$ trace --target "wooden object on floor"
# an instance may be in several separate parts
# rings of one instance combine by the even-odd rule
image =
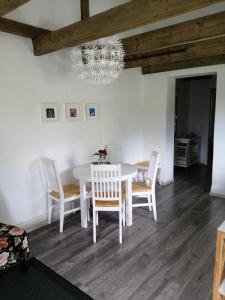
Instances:
[[[31,0],[1,0],[0,3],[0,16],[2,16],[9,13],[17,8],[22,5],[30,1]]]
[[[225,221],[218,227],[217,232],[216,251],[215,258],[214,275],[213,294],[213,300],[223,300],[225,296],[225,245]]]
[[[57,30],[53,32],[37,38],[33,41],[34,51],[34,55],[42,55],[65,48],[70,47],[101,38],[122,32],[171,17],[179,15],[212,5],[224,1],[222,0],[173,0],[163,0],[159,1],[149,0],[133,0],[115,7],[111,9],[95,15],[82,21],[78,22]]]

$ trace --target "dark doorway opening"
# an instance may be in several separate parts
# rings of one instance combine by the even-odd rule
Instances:
[[[201,184],[203,184],[205,190],[210,191],[212,182],[213,151],[214,135],[215,110],[216,102],[216,75],[203,76],[176,79],[175,117],[175,136],[174,159],[174,171],[175,177],[180,175],[181,173],[186,176],[191,177],[194,173],[198,173]]]

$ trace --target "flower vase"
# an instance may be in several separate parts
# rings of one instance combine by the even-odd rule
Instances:
[[[99,157],[98,162],[98,164],[106,164],[106,157]]]

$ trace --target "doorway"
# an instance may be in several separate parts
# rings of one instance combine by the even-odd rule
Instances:
[[[213,149],[214,135],[215,108],[216,102],[216,75],[209,75],[205,76],[200,76],[176,79],[175,110],[175,129],[174,168],[174,173],[175,177],[181,174],[191,177],[192,176],[198,174],[199,179],[204,186],[205,190],[210,191],[212,182]]]

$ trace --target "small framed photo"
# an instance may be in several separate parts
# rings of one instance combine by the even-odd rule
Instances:
[[[86,104],[86,119],[89,120],[97,120],[98,118],[98,109],[97,104]]]
[[[54,103],[44,103],[42,104],[41,105],[41,109],[42,121],[47,122],[53,122],[58,121],[58,104]]]
[[[65,105],[66,112],[66,116],[67,120],[72,121],[77,121],[81,120],[81,109],[80,104],[74,103],[69,103]]]

